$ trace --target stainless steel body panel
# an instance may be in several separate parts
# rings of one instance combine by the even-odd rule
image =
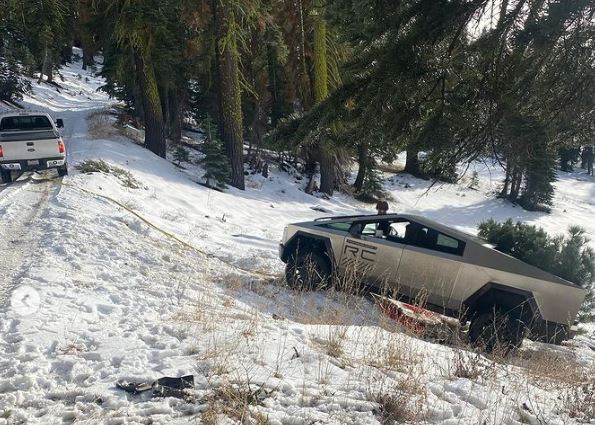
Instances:
[[[388,242],[384,240],[368,236],[362,236],[359,238],[348,236],[345,241],[339,269],[341,273],[353,273],[357,276],[360,276],[373,286],[380,288],[386,285],[394,287],[398,281],[398,271],[403,251],[405,245]]]
[[[411,293],[403,293],[410,298],[418,296],[426,298],[429,303],[447,308],[455,308],[461,303],[456,299],[452,299],[452,291],[456,284],[461,266],[462,258],[458,256],[434,251],[414,246],[406,246],[398,273],[398,283],[404,287],[411,288]]]

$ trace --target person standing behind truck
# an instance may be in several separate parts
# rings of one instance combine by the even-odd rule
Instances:
[[[390,221],[380,221],[376,229],[376,233],[377,237],[384,238],[389,235],[390,227]],[[383,200],[379,200],[376,205],[377,215],[386,215],[388,211],[389,207],[387,202]]]
[[[383,215],[387,214],[389,207],[387,202],[383,200],[379,201],[378,201],[376,205],[377,214],[379,215]]]

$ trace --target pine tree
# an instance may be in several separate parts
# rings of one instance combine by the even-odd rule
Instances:
[[[181,74],[185,77],[183,64],[183,38],[180,34],[186,29],[180,23],[181,15],[181,4],[179,0],[151,1],[139,0],[97,0],[93,2],[94,13],[88,24],[103,51],[105,60],[102,74],[107,80],[104,90],[129,102],[145,125],[145,146],[159,156],[165,157],[166,145],[166,116],[170,110],[168,100],[171,92],[176,90],[179,82],[176,76]]]
[[[369,158],[365,168],[365,176],[360,190],[356,191],[355,196],[359,199],[365,202],[374,202],[385,198],[386,194],[384,190],[384,180],[376,167],[375,160]]]
[[[529,157],[526,161],[526,170],[525,187],[518,203],[528,210],[542,210],[549,211],[549,207],[552,203],[554,192],[554,188],[552,183],[556,181],[556,168],[557,156],[552,147],[547,147],[547,140],[538,140],[531,145],[529,152]]]
[[[206,181],[206,185],[209,187],[225,188],[230,181],[231,169],[228,158],[225,153],[222,142],[217,135],[216,126],[208,116],[203,125],[205,133],[205,140],[201,146],[201,151],[204,156],[199,162],[206,172],[203,176]]]
[[[23,77],[24,71],[23,67],[11,53],[8,49],[3,49],[0,44],[0,100],[12,102],[22,99],[22,95],[30,90],[31,87],[29,81]]]
[[[182,146],[178,145],[174,151],[173,154],[174,162],[175,160],[179,166],[183,162],[189,162],[190,159],[188,150]]]

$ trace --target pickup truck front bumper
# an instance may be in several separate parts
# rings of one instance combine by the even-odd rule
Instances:
[[[0,161],[0,166],[3,170],[30,171],[44,170],[48,169],[57,168],[62,166],[66,163],[66,159],[63,157],[55,157],[53,158],[47,158],[32,160],[6,161]]]

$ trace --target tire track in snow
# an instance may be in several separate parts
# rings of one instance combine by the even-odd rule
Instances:
[[[37,257],[40,238],[43,238],[43,215],[48,210],[50,195],[56,196],[61,186],[59,180],[36,180],[32,179],[16,190],[0,208],[0,311],[5,311],[9,308],[11,291],[19,284],[19,280],[34,262],[44,260]]]

